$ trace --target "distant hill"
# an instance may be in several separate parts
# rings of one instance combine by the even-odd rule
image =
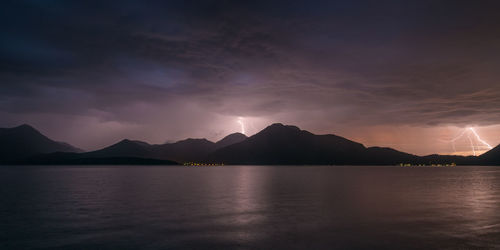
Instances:
[[[368,147],[364,152],[359,155],[359,157],[364,159],[364,163],[368,165],[396,165],[402,163],[422,164],[423,163],[419,156],[414,155],[398,151],[394,149],[385,147]]]
[[[221,140],[215,143],[205,139],[194,139],[190,138],[172,143],[168,143],[157,145],[152,145],[141,141],[123,140],[118,143],[100,150],[95,151],[82,154],[85,157],[130,157],[137,157],[157,159],[167,160],[171,160],[179,162],[200,161],[205,160],[208,155],[219,148],[243,141],[247,138],[245,135],[239,133],[235,133],[225,137]]]
[[[42,134],[31,126],[25,124],[14,128],[0,128],[0,162],[8,162],[26,158],[35,155],[56,152],[82,152],[82,150],[63,142],[58,142],[50,139]]]
[[[41,153],[25,155],[20,163],[25,164],[100,164],[106,162],[115,162],[118,164],[123,164],[128,160],[132,163],[140,164],[141,162],[145,164],[156,163],[152,161],[147,162],[146,160],[153,160],[164,161],[168,164],[170,163],[197,162],[205,160],[208,155],[217,149],[222,147],[243,141],[248,137],[239,133],[235,133],[225,137],[221,140],[215,143],[204,139],[187,139],[172,143],[167,143],[159,145],[153,145],[141,141],[124,139],[117,143],[99,150],[81,153],[60,153],[40,155]],[[76,152],[74,151],[64,151],[67,152]],[[48,153],[54,152],[50,150]]]
[[[196,161],[200,161],[206,157],[209,153],[215,150],[216,146],[214,142],[209,141],[205,139],[190,139],[183,140],[169,144],[157,145],[156,149],[156,153],[160,159],[166,158],[180,162]]]
[[[444,164],[455,163],[459,165],[479,165],[479,157],[475,156],[470,156],[448,155],[442,155],[432,154],[434,155],[429,155],[420,157],[420,162],[426,164]]]
[[[79,157],[92,158],[115,157],[129,157],[150,158],[154,158],[159,159],[154,151],[154,146],[149,144],[145,142],[133,140],[124,139],[117,143],[99,150],[87,152],[78,155]]]
[[[216,143],[203,139],[194,139],[190,138],[173,143],[168,143],[157,145],[153,145],[139,141],[128,140],[126,139],[108,147],[98,150],[79,155],[82,157],[101,158],[99,157],[136,157],[156,159],[167,160],[171,160],[179,162],[202,161],[211,153],[217,149],[235,143],[240,142],[247,138],[243,134],[234,133],[224,138]]]
[[[227,136],[220,140],[215,143],[216,149],[222,148],[233,144],[239,143],[247,139],[248,137],[245,135],[241,133],[234,133]]]

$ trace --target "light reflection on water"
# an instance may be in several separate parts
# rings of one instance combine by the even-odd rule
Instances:
[[[173,248],[270,248],[274,249],[335,248],[426,248],[430,249],[463,248],[500,248],[500,168],[492,167],[420,168],[337,166],[230,166],[209,168],[175,167],[0,167],[0,197],[3,204],[0,208],[0,249],[59,248],[142,249]]]

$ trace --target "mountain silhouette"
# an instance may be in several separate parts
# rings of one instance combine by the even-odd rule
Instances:
[[[222,147],[243,141],[248,137],[239,133],[235,133],[227,136],[215,143],[205,139],[194,139],[190,138],[172,143],[161,144],[157,145],[135,140],[124,139],[117,143],[99,150],[81,153],[62,153],[39,155],[25,160],[22,164],[81,164],[85,163],[92,164],[99,164],[116,162],[116,164],[122,164],[128,159],[135,163],[154,164],[160,161],[165,161],[165,163],[174,162],[199,162],[205,160],[209,154]],[[159,161],[146,161],[146,159],[153,160]]]
[[[156,144],[150,144],[140,141],[124,139],[117,143],[99,150],[84,152],[68,144],[51,140],[29,125],[24,125],[14,128],[0,129],[0,163],[22,164],[119,164],[168,165],[189,162],[234,164],[277,165],[394,165],[402,163],[421,164],[444,164],[455,163],[461,165],[500,165],[500,145],[480,156],[429,155],[425,156],[418,156],[383,147],[366,147],[361,144],[336,135],[317,135],[293,126],[277,123],[269,126],[253,136],[248,137],[240,133],[231,134],[216,142],[203,139],[187,139],[178,141],[174,143]]]
[[[20,126],[12,128],[0,128],[0,162],[7,162],[14,161],[36,155],[57,152],[82,152],[82,150],[63,142],[58,142],[50,139],[42,134],[31,126],[25,124]]]
[[[375,164],[376,165],[393,165],[402,163],[423,164],[423,160],[421,157],[414,155],[395,150],[395,149],[384,147],[370,147],[363,150],[365,151],[358,156],[364,159],[364,164],[371,165]]]
[[[227,164],[269,164],[273,165],[278,164],[286,165],[291,164],[324,164],[347,165],[394,165],[402,163],[419,164],[449,164],[454,163],[462,165],[473,165],[477,164],[490,165],[500,165],[500,146],[478,157],[471,156],[437,155],[419,156],[398,151],[394,149],[381,147],[365,147],[361,144],[335,135],[316,135],[293,126],[285,125],[277,123],[270,126],[244,141],[217,150],[208,157],[208,161],[215,162],[223,162]]]
[[[209,161],[222,162],[229,164],[360,164],[364,161],[358,157],[360,153],[364,152],[366,149],[363,145],[335,135],[315,135],[305,130],[301,130],[297,127],[277,123],[267,127],[263,130],[242,142],[227,146],[217,150],[208,157]]]
[[[118,143],[100,150],[95,151],[82,154],[82,156],[95,158],[102,157],[136,157],[157,159],[166,160],[171,160],[179,162],[195,162],[205,160],[208,155],[219,148],[243,141],[247,138],[245,135],[239,133],[235,133],[227,136],[215,143],[205,139],[195,139],[191,138],[175,142],[176,143],[168,143],[157,145],[152,145],[141,141],[123,140]]]
[[[216,143],[212,142],[205,139],[193,139],[189,139],[183,140],[173,143],[169,144],[158,145],[156,152],[161,159],[169,159],[174,160],[179,162],[200,161],[204,159],[209,153],[213,152],[216,148]]]
[[[116,157],[133,157],[148,158],[152,158],[161,159],[158,157],[154,157],[156,156],[154,152],[154,146],[149,144],[145,142],[133,140],[125,139],[124,140],[105,148],[98,150],[85,153],[79,154],[80,157],[91,158]]]
[[[233,133],[216,142],[215,144],[217,149],[221,148],[234,144],[241,142],[247,139],[248,137],[245,135],[241,133]]]
[[[500,145],[499,145],[494,148],[483,154],[478,157],[479,159],[479,164],[484,165],[500,165]]]

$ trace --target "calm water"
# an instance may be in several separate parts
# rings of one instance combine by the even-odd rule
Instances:
[[[273,166],[231,166],[207,168],[178,167],[23,167],[0,167],[0,249],[175,249],[179,248],[202,249],[261,249],[343,249],[347,248],[364,249],[382,248],[463,249],[500,248],[500,168],[492,167],[418,168],[382,167]]]

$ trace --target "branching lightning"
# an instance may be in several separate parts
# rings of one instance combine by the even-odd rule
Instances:
[[[452,147],[455,153],[457,152],[455,145],[455,142],[461,138],[465,135],[466,135],[468,140],[470,144],[470,146],[474,156],[476,156],[476,149],[480,150],[479,146],[476,145],[471,137],[471,134],[475,136],[473,137],[485,147],[489,149],[492,149],[493,147],[481,138],[478,133],[477,133],[473,127],[467,127],[456,137],[451,140],[450,142],[452,143]]]
[[[243,118],[242,117],[238,117],[237,122],[238,123],[240,124],[241,129],[241,133],[244,134],[245,134],[245,126],[243,122]]]
[[[460,133],[461,134],[451,140],[452,146],[454,151],[457,152],[456,149],[455,145],[455,141],[456,141],[462,137],[467,131],[467,129],[465,129]]]
[[[470,129],[469,127],[470,131],[474,134],[478,141],[485,145],[487,148],[492,149],[493,147],[482,139],[480,137],[477,133],[474,128],[471,127]]]

